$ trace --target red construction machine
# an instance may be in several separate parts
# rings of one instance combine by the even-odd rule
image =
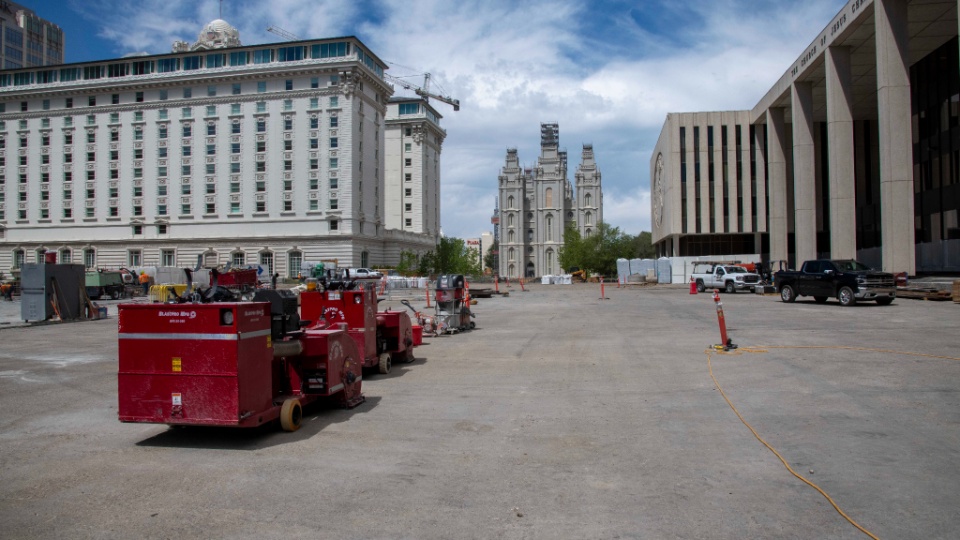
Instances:
[[[294,431],[300,427],[303,405],[327,398],[349,409],[365,401],[361,392],[363,356],[346,324],[314,320],[300,321],[295,294],[286,290],[259,290],[251,302],[238,302],[227,289],[211,288],[205,292],[191,293],[170,303],[126,304],[119,305],[119,367],[118,378],[119,420],[125,422],[252,427],[279,420],[283,430]]]
[[[409,315],[403,311],[378,311],[375,287],[364,288],[351,281],[336,281],[328,284],[323,291],[303,291],[300,296],[302,318],[313,320],[323,320],[327,326],[346,323],[348,332],[358,347],[361,366],[367,368],[377,367],[381,374],[389,373],[393,363],[414,362],[414,331]]]

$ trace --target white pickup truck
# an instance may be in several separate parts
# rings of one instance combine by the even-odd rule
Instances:
[[[750,272],[745,268],[736,264],[701,262],[696,262],[691,277],[695,282],[698,291],[703,292],[707,289],[721,289],[727,293],[735,293],[742,290],[753,292],[755,287],[760,286],[761,278],[758,274]]]

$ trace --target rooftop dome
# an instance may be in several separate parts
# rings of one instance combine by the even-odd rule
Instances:
[[[242,45],[239,38],[239,33],[237,29],[225,21],[220,19],[216,19],[207,24],[201,31],[196,42],[191,45],[187,42],[183,41],[175,41],[172,48],[173,52],[181,52],[222,48],[231,47],[238,47]]]

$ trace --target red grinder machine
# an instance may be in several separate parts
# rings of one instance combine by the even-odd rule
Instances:
[[[119,419],[124,422],[251,427],[279,420],[283,430],[294,431],[300,427],[303,406],[320,399],[330,399],[345,407],[353,407],[365,401],[361,392],[363,355],[344,324],[329,324],[315,320],[302,322],[297,312],[297,298],[292,292],[284,290],[259,290],[250,302],[212,300],[215,295],[195,295],[201,301],[176,303],[122,304],[119,308],[119,366],[118,379]]]
[[[328,325],[346,324],[348,334],[353,338],[357,345],[361,365],[366,368],[377,368],[381,374],[389,373],[393,363],[404,362],[409,363],[415,360],[413,349],[414,345],[413,328],[409,315],[405,312],[388,310],[377,312],[377,300],[374,287],[362,288],[352,281],[337,281],[327,284],[323,291],[302,291],[300,298],[303,317],[312,320],[323,320]]]

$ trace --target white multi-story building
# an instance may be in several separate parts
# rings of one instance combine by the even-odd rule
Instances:
[[[536,169],[522,168],[515,148],[508,148],[505,165],[499,177],[499,274],[510,278],[549,275],[560,273],[559,254],[564,244],[564,233],[568,225],[575,225],[582,236],[591,235],[602,218],[602,199],[601,176],[595,161],[592,144],[584,144],[580,164],[575,175],[577,188],[576,196],[567,175],[567,152],[559,148],[559,126],[555,123],[543,123],[541,127],[541,150]]]
[[[236,30],[220,20],[205,27],[198,42],[184,52],[0,72],[0,270],[16,270],[23,262],[39,261],[46,250],[57,250],[61,261],[83,262],[87,267],[192,266],[201,254],[205,265],[259,263],[286,276],[295,277],[302,261],[337,259],[341,266],[394,265],[403,249],[420,253],[435,248],[439,209],[427,206],[431,214],[416,228],[391,228],[385,221],[385,116],[392,87],[383,80],[384,63],[355,37],[231,47]]]
[[[412,98],[394,97],[387,104],[385,135],[385,185],[384,224],[388,228],[426,235],[434,239],[439,239],[440,229],[440,161],[441,147],[447,133],[440,126],[441,115],[421,97]]]
[[[16,69],[27,67],[62,64],[64,57],[64,36],[60,27],[37,16],[32,10],[13,2],[0,0],[0,68],[5,69]]]

